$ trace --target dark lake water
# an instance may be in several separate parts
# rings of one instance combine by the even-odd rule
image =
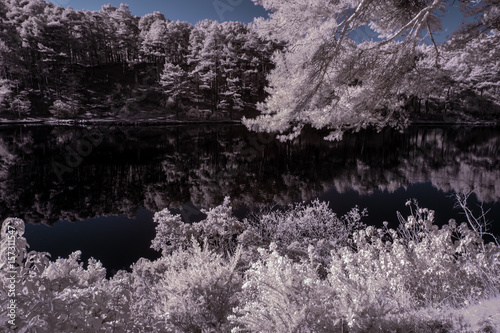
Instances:
[[[473,188],[478,196],[471,197],[470,206],[475,209],[482,202],[496,233],[500,233],[500,129],[492,127],[413,127],[402,133],[388,129],[379,133],[369,130],[347,135],[342,142],[324,142],[322,133],[309,130],[293,142],[282,143],[265,134],[250,133],[241,125],[140,126],[106,126],[86,127],[70,126],[0,126],[0,217],[19,217],[28,222],[26,236],[32,250],[49,251],[56,259],[80,248],[84,259],[92,256],[100,260],[111,272],[127,267],[141,257],[154,258],[158,254],[148,247],[154,235],[153,213],[166,207],[183,215],[186,222],[198,221],[202,216],[198,210],[220,204],[226,195],[231,196],[236,216],[242,217],[262,207],[273,205],[283,206],[298,201],[321,200],[328,201],[335,212],[342,215],[355,205],[369,210],[364,222],[378,226],[384,221],[397,224],[396,210],[406,214],[405,201],[415,197],[421,206],[436,210],[437,223],[445,223],[450,218],[464,220],[459,210],[455,209],[452,193]]]

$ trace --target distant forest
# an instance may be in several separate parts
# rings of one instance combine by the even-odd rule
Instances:
[[[171,21],[158,12],[139,17],[132,15],[127,5],[114,6],[106,5],[99,11],[75,10],[58,6],[44,0],[8,0],[0,2],[0,110],[3,117],[15,118],[53,116],[60,118],[121,116],[132,117],[140,111],[148,113],[171,111],[170,117],[219,118],[240,118],[265,98],[266,75],[272,68],[271,56],[278,47],[276,43],[264,40],[245,24],[237,22],[202,21],[193,26],[187,22]]]

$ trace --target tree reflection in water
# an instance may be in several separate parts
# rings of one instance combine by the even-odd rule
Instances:
[[[43,126],[30,127],[12,126],[0,128],[0,174],[1,216],[18,216],[29,222],[51,224],[59,220],[76,221],[103,215],[134,215],[140,206],[155,212],[167,207],[179,210],[190,201],[194,206],[208,208],[221,203],[224,196],[230,195],[235,207],[243,205],[251,209],[275,203],[281,205],[301,200],[308,200],[332,190],[341,194],[353,191],[362,196],[368,196],[378,191],[392,193],[416,183],[430,183],[435,188],[444,192],[474,189],[480,201],[493,203],[500,201],[500,132],[494,128],[459,128],[415,127],[402,134],[392,130],[386,130],[379,133],[368,131],[347,135],[342,142],[324,142],[320,132],[307,131],[292,143],[282,143],[248,131],[243,126],[218,125],[214,126],[132,127],[111,127],[101,131],[106,133],[103,139],[77,167],[63,174],[60,183],[53,166],[55,162],[65,164],[69,146],[74,149],[92,128],[61,126],[57,127]]]
[[[264,135],[249,132],[241,125],[144,126],[140,127],[10,126],[0,127],[0,217],[16,216],[32,223],[52,224],[59,220],[80,221],[103,216],[127,216],[134,219],[141,207],[153,212],[167,207],[189,219],[196,216],[197,208],[210,208],[220,204],[226,194],[232,198],[233,207],[240,216],[264,206],[288,204],[317,197],[330,201],[332,208],[342,214],[355,205],[368,208],[369,215],[365,222],[380,223],[382,219],[396,218],[395,210],[404,210],[404,201],[414,196],[424,205],[443,213],[444,223],[453,213],[453,202],[448,196],[449,192],[475,189],[478,199],[494,208],[489,219],[500,220],[500,131],[496,127],[414,127],[403,133],[388,129],[379,133],[368,130],[346,135],[341,142],[325,142],[321,133],[309,129],[293,142],[282,143]],[[68,151],[77,150],[85,136],[95,132],[104,133],[101,141],[59,180],[53,163],[66,164]]]

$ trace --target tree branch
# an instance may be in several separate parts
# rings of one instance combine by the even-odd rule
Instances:
[[[432,32],[429,25],[428,21],[426,21],[427,28],[432,42],[434,46],[436,52],[435,63],[436,67],[439,68],[439,51],[434,39]]]

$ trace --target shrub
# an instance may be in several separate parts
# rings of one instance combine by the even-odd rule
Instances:
[[[86,269],[82,267],[79,250],[66,259],[59,259],[54,262],[49,261],[48,254],[33,251],[27,252],[28,246],[24,237],[24,223],[21,219],[9,219],[3,222],[1,233],[0,248],[0,278],[2,290],[7,290],[7,280],[11,275],[12,267],[6,268],[8,262],[6,254],[14,250],[16,259],[14,271],[16,278],[15,302],[18,306],[15,321],[16,327],[4,321],[0,322],[0,326],[6,333],[14,330],[22,332],[30,332],[36,329],[37,332],[84,332],[106,330],[115,325],[109,319],[112,312],[107,301],[113,298],[113,290],[107,288],[105,277],[105,271],[100,262],[90,259]],[[11,300],[3,294],[0,300],[2,321],[6,318],[6,303]]]
[[[79,107],[78,102],[72,100],[68,101],[64,101],[57,99],[49,109],[49,111],[54,117],[59,118],[65,119],[66,118],[71,118],[77,115],[79,111]]]
[[[333,258],[328,277],[341,301],[342,307],[340,311],[347,314],[346,320],[364,329],[371,327],[381,318],[390,315],[400,315],[407,311],[424,307],[460,307],[483,298],[489,298],[498,294],[500,285],[500,248],[493,243],[485,244],[478,234],[463,224],[457,227],[453,220],[441,228],[434,225],[434,211],[416,207],[415,213],[402,220],[398,230],[367,228],[356,233],[353,238],[353,247],[346,247],[331,254]],[[393,241],[382,241],[388,233]]]
[[[202,249],[194,239],[191,249],[174,251],[171,255],[163,257],[154,262],[143,259],[133,266],[133,276],[136,301],[140,305],[137,311],[153,318],[162,327],[160,331],[205,332],[225,332],[230,330],[227,320],[228,315],[232,312],[232,308],[238,305],[237,292],[241,286],[241,278],[236,271],[236,267],[240,254],[239,250],[227,261],[222,255],[209,250],[207,241]]]
[[[152,242],[152,248],[158,251],[161,250],[163,255],[167,255],[176,249],[190,247],[192,237],[200,244],[207,242],[209,248],[219,253],[226,254],[233,254],[238,244],[237,238],[245,229],[245,225],[233,216],[229,197],[225,197],[222,204],[207,211],[201,210],[208,216],[203,220],[193,224],[184,223],[180,215],[172,215],[168,209],[164,209],[154,215],[154,220],[157,224],[155,238]]]
[[[12,112],[17,114],[20,119],[23,116],[28,114],[31,110],[31,103],[27,97],[26,94],[20,94],[15,97],[14,97],[10,103],[10,108]]]
[[[279,254],[275,244],[271,244],[269,250],[259,249],[260,257],[245,274],[245,279],[240,296],[241,305],[235,309],[235,314],[230,317],[235,326],[233,332],[332,332],[339,331],[343,324],[342,320],[335,311],[335,294],[330,283],[317,277],[316,268],[311,260],[299,263]],[[309,254],[312,256],[312,246]]]
[[[398,230],[368,227],[355,231],[347,245],[339,249],[333,248],[326,279],[317,274],[313,247],[309,248],[309,262],[293,260],[278,251],[278,246],[273,244],[270,252],[259,250],[260,256],[246,273],[240,304],[231,318],[237,327],[234,331],[267,332],[329,332],[333,331],[358,332],[376,331],[381,332],[390,330],[419,332],[436,331],[463,331],[462,316],[449,316],[442,309],[457,308],[498,295],[500,284],[500,248],[494,243],[485,244],[478,233],[464,224],[457,226],[453,220],[441,228],[434,224],[434,211],[417,207],[407,219],[402,219]],[[433,315],[429,317],[422,314],[432,310]]]
[[[308,258],[308,249],[311,244],[314,248],[314,259],[323,264],[328,264],[331,250],[348,245],[350,237],[355,230],[361,229],[364,225],[361,221],[362,217],[366,215],[366,210],[361,211],[356,207],[340,218],[328,207],[328,203],[315,200],[308,205],[301,203],[290,205],[285,211],[273,211],[258,216],[252,220],[247,220],[247,233],[238,238],[243,246],[250,244],[267,247],[271,242],[275,244],[278,252],[285,254],[296,260]]]
[[[151,248],[157,251],[161,251],[163,256],[166,256],[175,250],[181,248],[185,248],[189,245],[188,241],[193,237],[197,240],[198,234],[194,228],[189,224],[183,222],[180,214],[173,216],[167,208],[154,214],[153,221],[157,223],[155,237],[152,241]]]
[[[309,206],[302,204],[292,206],[288,211],[263,214],[260,227],[255,220],[239,222],[232,214],[228,197],[223,204],[208,211],[205,221],[186,225],[178,215],[172,215],[167,209],[156,214],[157,235],[151,246],[163,252],[162,258],[154,261],[141,259],[133,265],[132,272],[119,271],[112,279],[105,279],[105,270],[98,261],[91,258],[85,268],[81,262],[79,250],[65,259],[49,260],[47,253],[29,252],[24,233],[24,222],[19,219],[5,219],[0,234],[0,328],[7,332],[69,332],[387,332],[444,332],[495,331],[500,321],[497,310],[500,306],[500,247],[494,243],[486,243],[482,237],[487,234],[477,225],[458,224],[453,220],[441,227],[434,225],[434,211],[410,205],[411,213],[406,219],[401,216],[398,229],[363,227],[360,223],[361,213],[355,209],[347,217],[337,218],[324,203],[314,202]],[[7,322],[9,273],[14,268],[16,272],[16,300],[18,308],[15,328]],[[241,264],[242,255],[247,262]],[[260,244],[269,249],[257,248]]]

